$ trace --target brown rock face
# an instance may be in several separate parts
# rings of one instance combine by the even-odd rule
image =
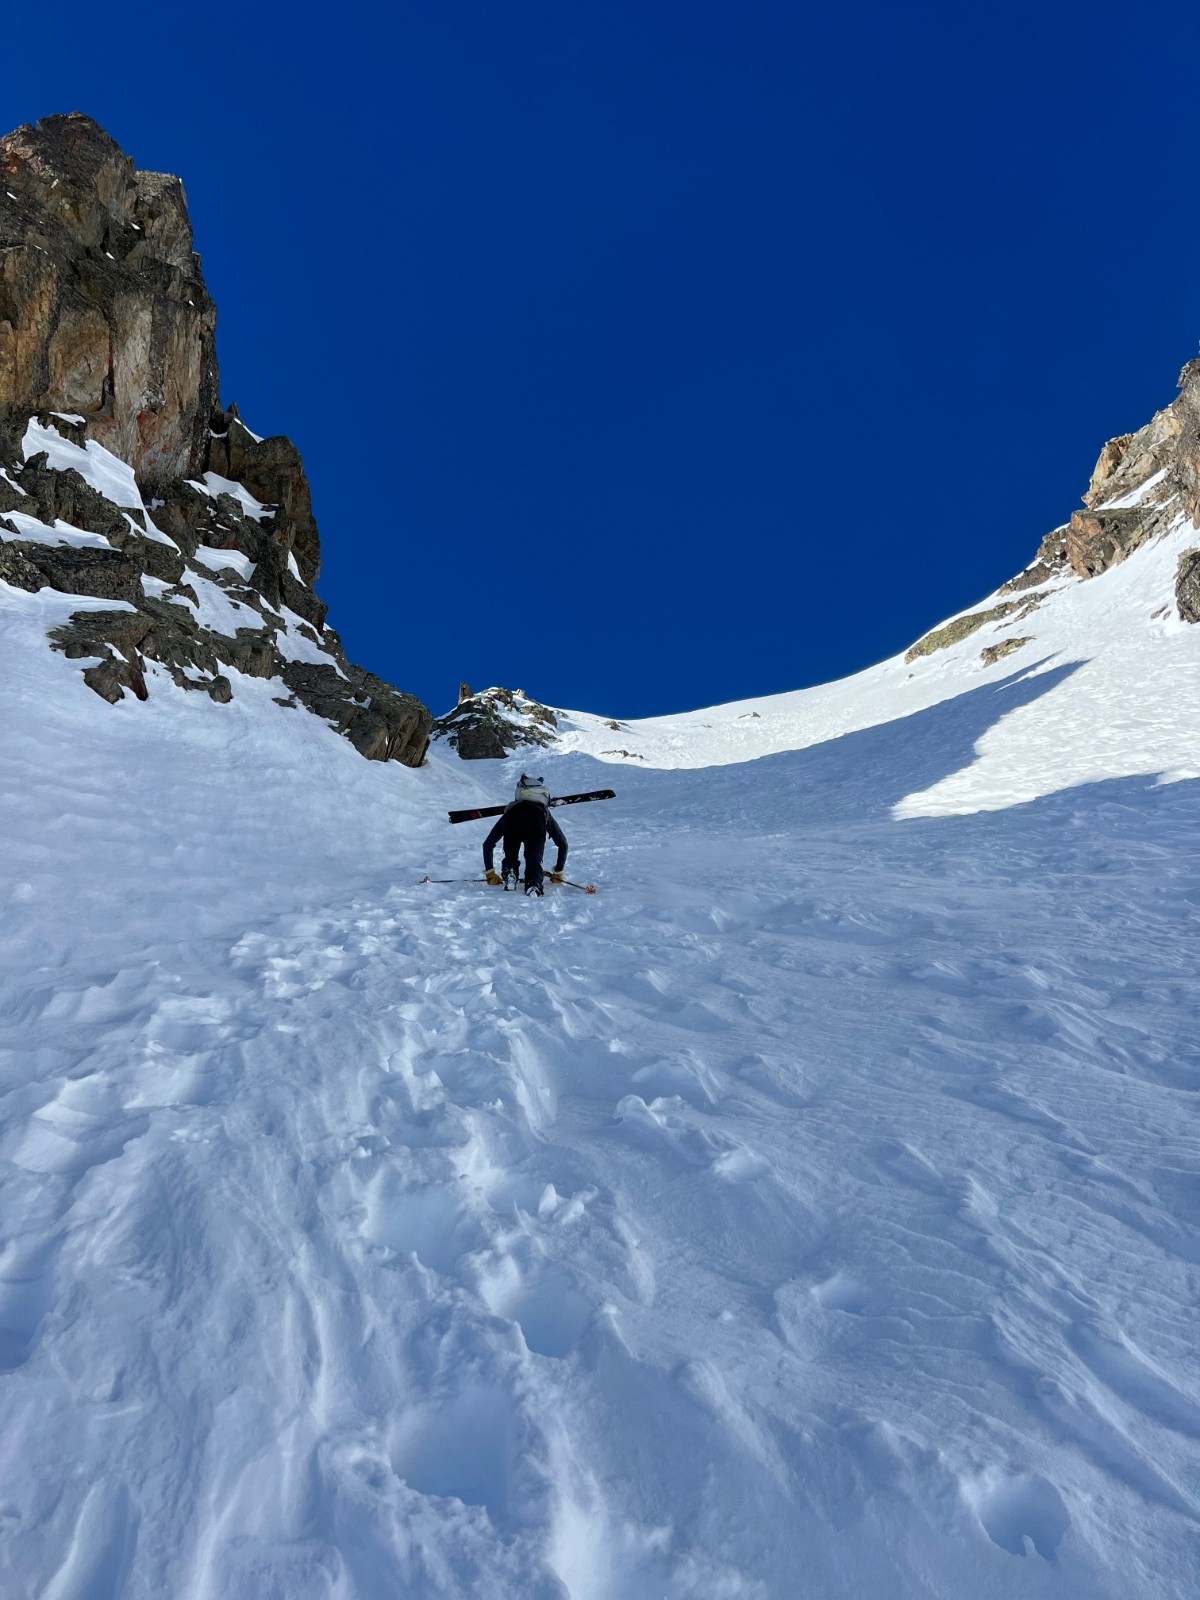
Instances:
[[[139,171],[94,121],[77,113],[24,126],[0,140],[0,402],[26,409],[81,414],[88,434],[128,463],[146,485],[204,471],[209,418],[219,399],[214,334],[216,315],[195,254],[182,184],[173,176]]]
[[[1130,434],[1123,434],[1107,441],[1103,447],[1092,474],[1088,489],[1083,498],[1085,504],[1089,507],[1101,502],[1112,491],[1107,488],[1113,477],[1119,470],[1134,436]]]
[[[1200,622],[1200,549],[1192,549],[1183,553],[1178,564],[1176,583],[1176,601],[1180,617],[1190,623]]]
[[[1182,423],[1180,403],[1176,401],[1159,412],[1139,431],[1109,440],[1101,449],[1088,489],[1082,497],[1084,505],[1090,510],[1097,509],[1115,500],[1127,498],[1143,487],[1152,476],[1171,468],[1177,449]],[[1155,500],[1162,500],[1171,491],[1164,481],[1150,495]]]
[[[1082,577],[1095,576],[1125,558],[1151,535],[1156,520],[1143,508],[1129,508],[1073,513],[1067,530],[1067,555],[1071,568]]]
[[[309,487],[298,450],[285,436],[257,439],[241,422],[235,405],[229,412],[215,416],[208,454],[208,468],[222,476],[242,483],[257,499],[275,508],[274,527],[278,542],[294,553],[304,581],[311,585],[319,575],[320,557],[318,531],[313,517]]]
[[[1200,360],[1192,360],[1180,372],[1178,398],[1154,416],[1141,430],[1109,440],[1101,451],[1083,504],[1089,509],[1072,515],[1067,536],[1067,557],[1071,568],[1082,577],[1094,576],[1127,557],[1142,544],[1166,531],[1182,512],[1193,524],[1200,524]]]
[[[1178,417],[1178,433],[1171,468],[1171,475],[1182,505],[1193,525],[1200,525],[1200,360],[1192,360],[1183,367],[1179,379],[1180,394],[1173,407]]]

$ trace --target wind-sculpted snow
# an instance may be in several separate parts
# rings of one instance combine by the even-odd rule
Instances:
[[[970,816],[903,816],[907,796],[936,790],[1017,719],[1057,714],[1070,743],[1078,661],[981,676],[908,716],[720,769],[622,773],[617,800],[567,815],[573,873],[600,891],[525,897],[419,878],[478,874],[480,829],[447,826],[445,808],[505,798],[512,765],[440,758],[417,772],[366,762],[318,721],[274,715],[271,683],[244,679],[226,707],[171,690],[109,709],[42,643],[47,596],[4,594],[0,691],[7,734],[0,943],[0,1594],[29,1600],[564,1600],[1181,1599],[1195,1588],[1200,1531],[1200,1369],[1194,1329],[1200,1240],[1196,932],[1200,903],[1195,784],[1124,776]],[[561,794],[612,780],[591,757],[545,754],[546,779]]]

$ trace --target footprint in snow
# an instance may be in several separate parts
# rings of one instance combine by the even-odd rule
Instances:
[[[532,1460],[540,1453],[534,1447],[533,1429],[506,1388],[483,1377],[467,1381],[455,1394],[407,1409],[396,1421],[391,1452],[393,1471],[417,1492],[484,1508],[493,1522],[502,1526],[529,1513],[528,1477]]]
[[[377,1174],[368,1188],[364,1233],[370,1242],[404,1254],[415,1254],[421,1265],[446,1276],[453,1275],[457,1261],[483,1243],[478,1221],[465,1210],[458,1198],[441,1186],[430,1185],[405,1189],[394,1169],[389,1167]]]
[[[988,1536],[996,1545],[1014,1555],[1027,1557],[1030,1546],[1047,1563],[1054,1563],[1059,1545],[1070,1527],[1070,1518],[1060,1494],[1048,1480],[1037,1474],[1009,1474],[991,1470],[962,1484],[963,1496],[974,1511]]]
[[[571,1354],[592,1319],[593,1308],[568,1272],[551,1262],[538,1262],[523,1270],[512,1257],[508,1256],[485,1273],[480,1284],[481,1296],[494,1314],[519,1325],[527,1349],[537,1354],[561,1359]]]

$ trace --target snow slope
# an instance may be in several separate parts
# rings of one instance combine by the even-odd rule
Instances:
[[[705,767],[803,748],[928,709],[965,689],[999,683],[1017,670],[1059,673],[1067,663],[1073,668],[1069,683],[998,721],[959,771],[946,774],[926,792],[906,798],[902,815],[952,815],[1020,803],[1062,789],[1117,777],[1153,774],[1173,779],[1200,777],[1200,646],[1196,627],[1180,620],[1171,600],[1179,554],[1200,542],[1196,529],[1182,520],[1170,534],[1099,576],[1083,581],[1069,573],[1015,598],[1043,600],[1037,611],[986,625],[960,643],[907,664],[898,656],[839,683],[619,726],[593,715],[571,714],[562,745],[606,761],[666,768]],[[1029,642],[989,668],[980,663],[981,648],[1018,637]],[[998,594],[969,609],[986,610],[997,603]]]
[[[573,877],[600,887],[534,900],[420,878],[478,874],[481,826],[447,827],[445,808],[505,797],[514,766],[438,757],[418,772],[366,762],[315,718],[271,704],[279,685],[237,677],[225,707],[152,676],[150,700],[105,707],[43,642],[45,629],[83,601],[0,588],[0,712],[5,730],[0,939],[0,1588],[5,1600],[672,1600],[1183,1599],[1200,1578],[1200,1150],[1197,1015],[1196,683],[1200,630],[1149,615],[1170,541],[1046,603],[1025,653],[981,671],[978,638],[910,668],[893,661],[840,685],[614,731],[581,714],[541,766],[556,792],[614,784],[618,800],[565,812]],[[614,778],[610,744],[645,754]]]

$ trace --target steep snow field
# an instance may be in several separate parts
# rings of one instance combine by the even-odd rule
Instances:
[[[1183,534],[1087,584],[1070,584],[1016,630],[1036,641],[990,670],[977,665],[989,632],[910,668],[895,660],[838,686],[621,729],[579,714],[541,768],[557,793],[613,783],[618,800],[564,812],[573,875],[600,892],[553,891],[544,902],[421,877],[478,874],[482,824],[448,827],[445,808],[506,798],[519,765],[435,758],[419,772],[370,764],[308,714],[271,705],[277,685],[237,677],[228,707],[152,678],[150,702],[104,706],[44,643],[45,628],[85,602],[0,588],[0,701],[5,732],[0,939],[0,1595],[13,1600],[872,1600],[1184,1600],[1200,1585],[1200,1044],[1196,1033],[1198,629],[1156,618]]]
[[[900,815],[953,815],[1021,803],[1066,788],[1124,776],[1200,777],[1200,653],[1195,626],[1181,621],[1171,601],[1179,554],[1200,542],[1197,531],[1184,522],[1175,532],[1137,552],[1136,557],[1085,583],[1068,574],[1009,599],[1041,602],[1038,609],[985,625],[959,644],[906,664],[897,657],[846,680],[811,689],[619,726],[598,717],[576,714],[563,745],[607,761],[664,768],[690,768],[744,761],[804,747],[927,709],[974,685],[997,681],[1019,670],[1071,667],[1071,681],[1050,698],[1039,697],[996,723],[959,768],[940,773],[925,793],[906,797]],[[1026,639],[1022,648],[988,669],[980,665],[981,648]],[[988,610],[1002,598],[996,594],[969,610]]]

